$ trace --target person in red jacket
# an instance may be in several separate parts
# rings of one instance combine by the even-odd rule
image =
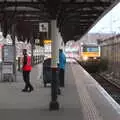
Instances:
[[[23,73],[23,77],[25,84],[25,86],[23,90],[21,91],[25,92],[29,92],[33,91],[33,87],[30,82],[30,71],[32,70],[31,61],[31,57],[27,55],[27,49],[23,49],[23,69],[22,67]]]

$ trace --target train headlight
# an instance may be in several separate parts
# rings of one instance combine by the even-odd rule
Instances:
[[[88,59],[87,55],[86,57],[85,55],[83,58],[84,61],[87,61]]]

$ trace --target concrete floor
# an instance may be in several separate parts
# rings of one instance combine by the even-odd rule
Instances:
[[[49,104],[51,100],[51,91],[50,87],[44,88],[42,82],[42,75],[41,77],[42,71],[42,65],[40,64],[41,65],[36,65],[33,69],[31,73],[31,81],[35,89],[33,92],[29,93],[25,93],[21,92],[21,91],[24,86],[23,80],[22,79],[22,75],[21,73],[17,73],[17,82],[9,83],[0,83],[0,120],[49,120],[47,119],[55,120],[59,120],[63,119],[68,120],[83,120],[83,116],[80,103],[79,100],[79,98],[76,87],[75,82],[70,75],[71,74],[68,67],[66,68],[67,70],[65,78],[65,88],[62,88],[61,92],[63,93],[58,97],[58,102],[59,100],[60,107],[59,111],[49,111]]]

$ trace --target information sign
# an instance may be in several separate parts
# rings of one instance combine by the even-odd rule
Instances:
[[[14,46],[10,45],[4,45],[3,48],[3,55],[2,53],[3,57],[3,62],[14,62]]]

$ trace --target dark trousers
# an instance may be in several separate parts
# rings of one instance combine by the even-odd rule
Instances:
[[[64,87],[64,69],[60,69],[59,73],[59,77],[60,87]]]
[[[28,87],[31,91],[33,88],[33,87],[30,82],[30,71],[23,71],[23,77],[25,84],[25,88],[23,89],[28,90]]]

